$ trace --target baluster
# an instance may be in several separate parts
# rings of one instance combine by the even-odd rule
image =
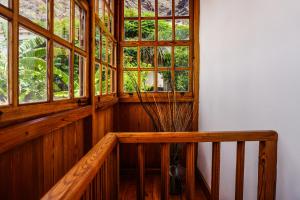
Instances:
[[[262,200],[273,200],[275,199],[276,191],[276,174],[277,168],[276,170],[277,160],[277,140],[275,141],[261,141],[259,144],[259,155],[258,176],[258,192],[257,199]]]
[[[235,198],[237,200],[241,200],[243,199],[243,195],[244,177],[244,169],[245,151],[245,142],[243,141],[239,141],[238,143],[237,141],[237,146],[236,163],[236,173]]]
[[[169,174],[170,156],[170,144],[161,144],[161,199],[164,200],[168,200],[169,198]]]
[[[120,155],[119,151],[120,147],[119,143],[117,144],[116,155],[117,153],[116,158],[116,174],[117,172],[116,176],[117,175],[116,179],[117,183],[117,199],[119,199],[119,195],[120,189],[119,190],[120,186],[120,165],[119,161],[120,159]]]
[[[212,159],[212,171],[211,188],[211,199],[214,200],[218,200],[219,198],[219,192],[220,174],[220,142],[213,142]]]
[[[145,160],[145,156],[144,145],[142,144],[138,144],[138,174],[137,179],[138,177],[137,192],[137,199],[139,200],[143,200],[144,198],[144,194],[145,184],[144,180]]]
[[[189,143],[187,144],[186,157],[186,199],[188,200],[192,200],[194,199],[195,189],[195,145],[197,144],[193,143]]]

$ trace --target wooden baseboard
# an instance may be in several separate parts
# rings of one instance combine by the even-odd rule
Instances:
[[[206,198],[206,199],[210,199],[211,195],[210,187],[209,186],[204,178],[202,174],[198,168],[196,168],[196,177],[199,182],[201,189],[203,192]]]

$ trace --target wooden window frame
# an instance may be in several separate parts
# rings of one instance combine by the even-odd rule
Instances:
[[[99,54],[100,54],[99,58],[96,58],[96,51],[93,51],[92,55],[92,67],[95,68],[95,63],[100,64],[100,71],[99,75],[100,75],[99,81],[100,87],[100,94],[98,95],[95,94],[95,90],[93,90],[94,101],[96,105],[100,105],[102,103],[106,103],[112,101],[116,101],[117,95],[117,91],[115,88],[114,92],[112,89],[117,87],[117,61],[116,57],[117,49],[117,40],[115,36],[115,30],[116,32],[115,26],[116,22],[115,21],[116,17],[115,16],[115,1],[113,0],[106,1],[106,0],[93,0],[92,18],[92,22],[95,26],[92,30],[92,37],[93,37],[92,41],[94,42],[96,38],[95,39],[95,34],[97,27],[100,31],[100,38],[98,38],[100,42],[99,49]],[[104,66],[105,70],[106,77],[105,84],[106,91],[104,94],[102,91],[102,70]],[[107,76],[109,68],[111,71],[111,89],[112,90],[108,91],[108,80]],[[103,44],[102,39],[103,35],[106,37],[105,48],[105,60],[103,60],[102,55],[103,48],[102,47]],[[103,17],[99,17],[99,2],[101,1],[104,6],[102,8]],[[112,46],[111,52],[110,63],[108,63],[108,49],[110,43]],[[105,25],[105,13],[108,12],[108,26]],[[112,71],[115,71],[115,77],[112,76]],[[112,23],[110,22],[111,18],[113,21]],[[112,25],[114,27],[109,27]],[[94,45],[96,49],[95,42]],[[94,76],[93,80],[96,78]],[[113,4],[113,6],[110,5]]]
[[[194,35],[199,28],[194,28],[195,22],[197,16],[194,13],[194,0],[189,0],[189,16],[175,16],[175,0],[172,1],[172,15],[167,17],[158,17],[158,0],[155,0],[155,17],[141,17],[141,0],[138,0],[138,17],[124,17],[124,4],[125,0],[120,0],[121,4],[119,8],[119,28],[120,34],[119,39],[120,46],[119,51],[120,63],[118,89],[118,93],[120,97],[120,102],[139,102],[136,92],[128,93],[123,91],[123,72],[126,71],[138,71],[139,74],[142,71],[153,71],[153,69],[146,69],[141,70],[140,65],[140,52],[140,47],[155,47],[155,53],[154,60],[155,65],[154,69],[155,75],[155,90],[157,87],[157,73],[160,71],[171,71],[171,77],[173,81],[175,78],[175,71],[179,70],[180,71],[189,70],[189,92],[176,92],[177,100],[185,102],[186,101],[192,101],[198,94],[197,89],[198,91],[197,81],[200,80],[196,76],[198,73],[198,67],[195,63],[195,58],[199,57],[195,51],[195,47],[194,42],[196,42]],[[138,47],[138,68],[133,68],[135,69],[128,68],[124,70],[123,65],[123,47]],[[189,46],[189,67],[181,68],[175,68],[174,57],[174,50],[175,46]],[[172,47],[171,53],[172,57],[172,68],[159,68],[157,61],[157,48],[160,46],[168,46]],[[173,24],[172,27],[172,40],[168,41],[158,41],[158,19],[171,19]],[[175,40],[175,19],[189,19],[189,40]],[[138,20],[138,41],[124,41],[124,20]],[[155,41],[141,41],[141,20],[155,20]],[[161,92],[156,91],[152,92],[148,92],[142,93],[142,96],[155,96],[157,101],[168,101],[167,92]],[[140,74],[138,77],[140,78]]]
[[[47,4],[48,10],[48,15],[47,20],[48,28],[46,29],[40,26],[23,16],[19,14],[19,0],[10,0],[8,8],[0,4],[0,16],[8,20],[9,24],[9,53],[8,57],[9,73],[9,104],[0,107],[0,127],[23,120],[56,112],[62,111],[79,107],[88,103],[88,99],[90,95],[88,82],[84,85],[85,91],[85,96],[74,98],[74,57],[75,53],[82,56],[86,59],[86,67],[85,73],[86,80],[88,80],[89,74],[88,65],[89,67],[89,45],[88,41],[89,31],[89,3],[85,0],[70,0],[70,12],[71,20],[70,41],[67,41],[54,34],[54,0],[48,0]],[[43,102],[35,102],[23,104],[20,104],[18,96],[19,90],[18,70],[19,48],[19,27],[22,27],[30,31],[47,39],[47,101]],[[69,98],[67,99],[55,101],[53,99],[53,44],[54,42],[70,50],[69,94]],[[75,3],[86,12],[85,25],[85,50],[75,46],[75,12]]]

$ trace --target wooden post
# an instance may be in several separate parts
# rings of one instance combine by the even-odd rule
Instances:
[[[235,194],[235,200],[241,200],[243,199],[243,195],[244,177],[244,169],[245,151],[245,142],[243,141],[241,141],[237,143],[237,147],[236,162],[236,177]]]
[[[144,199],[145,189],[144,174],[145,176],[145,157],[144,144],[138,144],[138,174],[137,179],[138,177],[137,192],[137,198],[138,200],[142,200]]]
[[[211,200],[218,200],[219,198],[219,192],[220,174],[220,142],[213,142],[212,163],[212,172],[211,189]]]
[[[169,174],[170,156],[170,144],[162,144],[161,147],[161,199],[164,200],[168,200],[169,198]]]
[[[194,199],[195,189],[195,144],[197,143],[189,143],[187,144],[186,157],[186,199],[188,200],[192,200]]]
[[[259,144],[259,155],[258,176],[258,194],[257,199],[262,200],[274,200],[276,196],[276,182],[277,160],[277,140],[273,141],[261,141]]]

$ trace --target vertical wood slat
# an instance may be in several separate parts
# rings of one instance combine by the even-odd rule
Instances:
[[[195,149],[196,143],[188,143],[186,148],[186,199],[188,200],[192,200],[194,199],[195,191]]]
[[[117,180],[116,180],[117,182],[117,199],[120,199],[119,193],[120,191],[120,163],[119,158],[120,160],[120,155],[119,151],[120,147],[119,142],[117,145],[117,149],[116,149],[117,151],[116,160],[117,158],[116,163],[117,177],[116,176]]]
[[[257,199],[262,200],[274,200],[276,196],[276,182],[277,160],[277,140],[275,141],[261,141],[259,144],[259,155],[258,176],[258,190]]]
[[[144,144],[138,144],[138,171],[137,169],[138,173],[137,179],[138,177],[137,184],[137,198],[138,200],[142,200],[144,199],[145,189],[145,183],[144,178],[145,172],[144,174],[145,168],[145,155]]]
[[[170,156],[170,144],[162,144],[161,147],[161,199],[164,200],[168,200],[169,198],[169,174]]]
[[[245,142],[243,141],[239,141],[238,143],[237,141],[237,146],[236,163],[236,175],[235,196],[235,200],[242,200],[243,198],[244,177],[244,170],[245,152]]]
[[[211,189],[211,200],[218,200],[219,198],[219,192],[220,174],[220,142],[213,142],[212,159],[212,172]]]

